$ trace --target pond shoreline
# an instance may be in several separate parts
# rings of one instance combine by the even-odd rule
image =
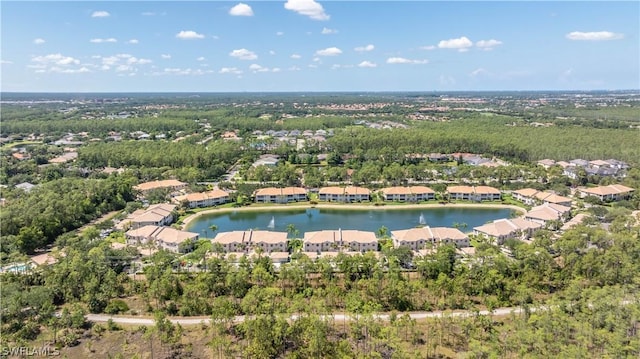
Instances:
[[[318,204],[288,204],[264,206],[258,206],[214,208],[209,209],[187,216],[182,222],[182,227],[186,228],[188,224],[202,215],[216,213],[220,214],[244,211],[259,211],[263,212],[288,210],[297,209],[328,209],[351,210],[395,210],[418,209],[441,208],[481,208],[510,209],[523,214],[527,211],[524,208],[513,205],[492,203],[454,203],[436,204],[432,203],[424,204],[418,204],[386,205],[378,206],[371,204],[329,204],[322,203]]]

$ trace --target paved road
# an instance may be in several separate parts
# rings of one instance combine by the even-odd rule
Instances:
[[[487,310],[482,310],[477,312],[468,310],[464,311],[442,311],[397,313],[398,317],[407,314],[413,319],[420,319],[446,317],[468,317],[476,314],[483,315],[489,315],[504,316],[512,313],[519,314],[523,311],[520,307],[509,307],[505,308],[498,308],[491,313]],[[89,314],[85,316],[89,322],[107,322],[110,318],[114,323],[121,324],[141,325],[148,326],[155,325],[154,319],[147,317],[138,317],[116,316],[100,314]],[[175,324],[179,324],[183,326],[205,324],[210,324],[211,320],[210,317],[169,317],[170,321]],[[332,314],[334,321],[349,321],[355,318],[351,315],[340,313]],[[388,321],[390,318],[390,314],[376,314],[375,317],[381,320]],[[235,316],[234,322],[242,322],[247,318],[244,316]],[[532,312],[543,307],[533,308],[528,309]],[[291,315],[290,319],[296,319],[298,315]]]

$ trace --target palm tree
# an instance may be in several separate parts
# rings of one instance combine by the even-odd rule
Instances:
[[[214,224],[213,224],[209,226],[209,229],[213,232],[212,235],[218,230],[218,226]]]

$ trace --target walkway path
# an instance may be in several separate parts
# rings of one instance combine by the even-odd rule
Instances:
[[[487,310],[475,311],[468,310],[460,311],[445,311],[413,312],[397,313],[398,318],[406,313],[413,319],[441,318],[442,317],[469,317],[475,315],[488,315],[503,316],[512,314],[519,314],[523,312],[523,309],[519,307],[507,307],[503,308],[499,308],[491,312]],[[111,319],[115,323],[122,324],[151,326],[156,324],[154,318],[144,317],[116,316],[100,314],[87,314],[86,319],[92,322],[106,322]],[[170,321],[175,324],[179,324],[183,326],[206,324],[211,324],[211,317],[169,317]],[[354,319],[352,314],[336,313],[332,315],[334,321],[349,321]],[[374,317],[387,322],[392,314],[382,313],[380,314],[375,314]],[[238,323],[246,321],[246,316],[235,316],[234,321]],[[533,312],[545,307],[531,307],[528,311]],[[295,320],[299,315],[291,315],[290,318]]]

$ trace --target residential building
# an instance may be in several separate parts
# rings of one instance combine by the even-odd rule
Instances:
[[[278,252],[285,252],[289,249],[287,247],[288,241],[286,232],[258,231],[249,230],[243,231],[222,232],[217,234],[212,243],[219,243],[226,252],[242,252],[247,253],[252,250],[259,248],[265,253]]]
[[[176,190],[182,189],[186,187],[187,183],[172,179],[168,179],[170,180],[165,180],[153,181],[142,183],[135,186],[134,185],[134,189],[142,192],[146,192],[157,189],[165,189],[167,188],[175,191]]]
[[[270,187],[256,190],[254,194],[255,202],[260,203],[287,203],[292,202],[307,201],[307,191],[303,188],[296,187],[292,187],[278,188]]]
[[[450,186],[446,188],[450,200],[463,200],[480,201],[484,201],[501,200],[501,192],[497,189],[492,187],[486,186]]]
[[[327,230],[310,232],[306,232],[303,239],[304,252],[334,252],[346,250],[358,252],[373,251],[377,251],[378,247],[378,242],[374,233],[370,232],[355,230],[339,230]]]
[[[550,203],[557,204],[570,207],[573,201],[570,198],[558,195],[554,193],[545,191],[539,191],[535,189],[529,188],[525,188],[518,190],[512,192],[513,198],[526,204],[532,206],[538,204]]]
[[[481,226],[474,227],[474,235],[483,236],[493,241],[499,245],[503,244],[506,239],[514,239],[525,240],[531,238],[538,229],[542,228],[542,224],[526,220],[519,217],[520,218],[506,219],[499,219]]]
[[[117,225],[116,228],[121,229],[127,229],[131,228],[135,229],[149,225],[164,226],[171,224],[174,220],[174,213],[177,206],[172,204],[162,203],[164,204],[155,204],[150,206],[145,209],[140,209],[135,211]]]
[[[633,196],[634,189],[626,186],[617,184],[617,185],[600,186],[591,188],[578,188],[579,193],[582,198],[590,196],[596,197],[604,202],[617,201],[631,198],[632,194]]]
[[[198,240],[199,237],[198,233],[182,231],[171,227],[167,227],[152,225],[147,225],[142,227],[130,230],[125,233],[127,244],[136,246],[142,244],[153,243],[158,247],[176,253],[184,253],[192,250],[194,242]]]
[[[414,228],[403,230],[391,231],[391,236],[395,247],[406,246],[415,251],[421,250],[426,247],[437,246],[443,244],[453,244],[458,248],[470,246],[468,236],[458,229],[445,227],[427,227]]]
[[[513,191],[512,190],[512,194],[513,198],[528,205],[535,205],[536,203],[536,198],[535,196],[539,191],[535,189],[529,188],[523,188],[525,189],[521,189]]]
[[[229,201],[229,194],[225,191],[219,189],[215,189],[210,191],[204,192],[192,193],[184,195],[177,196],[172,199],[173,202],[179,205],[184,202],[188,203],[188,207],[190,208],[209,207],[226,203]]]
[[[435,191],[428,187],[424,186],[411,186],[409,187],[389,187],[381,189],[384,199],[388,201],[411,202],[416,202],[430,200],[435,200]]]
[[[539,206],[534,207],[528,212],[523,216],[526,220],[538,223],[543,225],[547,225],[551,221],[558,221],[564,222],[569,219],[570,215],[571,208],[565,206],[547,203]]]
[[[320,201],[339,202],[349,202],[370,201],[370,190],[366,188],[362,187],[352,186],[343,187],[324,187],[319,189],[318,195]]]

